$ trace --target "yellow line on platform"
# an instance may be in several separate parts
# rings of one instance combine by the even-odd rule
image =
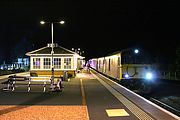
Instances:
[[[84,89],[82,81],[82,79],[80,79],[81,88],[82,100],[82,105],[86,105],[86,101]]]

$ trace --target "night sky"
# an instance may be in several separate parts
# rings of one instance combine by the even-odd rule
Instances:
[[[51,29],[50,24],[40,25],[39,21],[44,20],[50,22],[57,22],[60,20],[65,20],[66,24],[62,26],[63,25],[54,24],[54,42],[55,42],[64,47],[69,49],[74,48],[80,48],[85,51],[84,57],[89,58],[101,56],[123,49],[133,47],[141,48],[142,49],[149,53],[159,61],[157,62],[165,62],[174,64],[175,50],[179,43],[180,35],[180,9],[178,1],[170,0],[160,1],[122,0],[97,0],[85,1],[71,0],[73,1],[65,0],[34,0],[34,2],[29,0],[25,1],[21,0],[1,0],[0,5],[0,42],[1,40],[0,49],[0,64],[4,61],[10,61],[18,56],[22,56],[27,52],[42,47],[46,46],[46,44],[51,42]]]

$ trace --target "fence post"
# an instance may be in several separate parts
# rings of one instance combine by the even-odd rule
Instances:
[[[28,92],[30,92],[31,88],[30,87],[31,81],[29,79],[28,84]]]
[[[163,79],[165,79],[165,75],[166,76],[164,71],[163,74]]]
[[[43,87],[43,92],[47,91],[46,90],[46,82],[45,80]]]

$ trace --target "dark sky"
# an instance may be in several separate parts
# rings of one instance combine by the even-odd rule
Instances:
[[[148,52],[162,61],[173,62],[175,51],[175,49],[179,43],[180,35],[180,9],[178,1],[171,0],[161,1],[154,0],[149,1],[135,0],[97,0],[85,1],[71,0],[73,1],[65,0],[36,0],[32,1],[28,0],[1,0],[0,5],[0,42],[1,40],[0,49],[0,63],[2,63],[5,59],[6,61],[18,55],[20,56],[30,50],[46,46],[47,42],[51,42],[51,38],[50,23],[43,26],[38,23],[42,20],[52,22],[56,22],[62,19],[66,21],[66,24],[62,26],[54,23],[54,42],[66,48],[80,48],[85,51],[84,56],[88,58],[100,56],[114,52],[123,49],[131,47],[138,47]]]

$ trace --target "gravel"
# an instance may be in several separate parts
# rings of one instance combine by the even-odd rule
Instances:
[[[8,106],[5,105],[1,106],[0,107],[0,120],[89,120],[88,112],[87,110],[87,106],[16,106],[10,105],[12,106],[6,105]]]

